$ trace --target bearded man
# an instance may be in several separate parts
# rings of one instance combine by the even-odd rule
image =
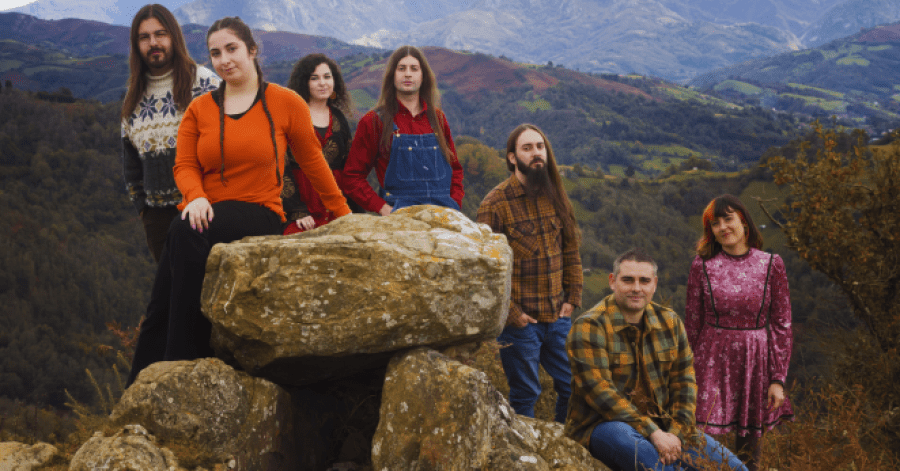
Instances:
[[[212,71],[196,64],[189,55],[181,29],[172,13],[160,4],[148,4],[140,9],[133,19],[130,32],[129,83],[121,114],[123,174],[130,198],[142,220],[151,254],[159,262],[170,224],[181,212],[176,208],[183,198],[175,183],[173,170],[178,129],[183,113],[192,99],[217,88],[220,80]]]
[[[510,388],[510,403],[517,414],[534,417],[534,407],[541,391],[538,373],[540,364],[552,378],[558,396],[554,420],[564,423],[571,390],[571,370],[565,347],[565,341],[571,327],[571,313],[581,302],[583,278],[579,249],[580,237],[571,204],[564,190],[550,143],[540,129],[530,124],[522,124],[513,130],[507,141],[507,167],[513,174],[489,193],[481,203],[476,221],[489,225],[494,232],[504,234],[513,251],[514,263],[509,311],[505,327],[497,341],[510,346],[500,349],[501,360]]]

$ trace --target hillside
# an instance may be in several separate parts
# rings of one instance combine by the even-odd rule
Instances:
[[[722,96],[732,100],[758,104],[783,111],[804,113],[822,117],[836,116],[850,120],[850,124],[878,133],[897,126],[900,121],[900,63],[900,22],[861,31],[847,38],[836,40],[817,48],[782,54],[769,58],[751,61],[711,72],[691,82],[691,86],[703,91],[716,91]]]
[[[639,76],[599,75],[583,73],[559,66],[537,66],[514,62],[506,58],[426,47],[428,58],[438,77],[446,111],[455,135],[475,136],[492,146],[501,147],[509,131],[521,122],[533,122],[553,133],[560,161],[620,175],[631,169],[639,175],[652,176],[692,159],[706,159],[715,169],[736,170],[753,164],[769,145],[786,143],[797,129],[793,118],[754,107],[738,106],[668,82]],[[0,26],[9,26],[0,33],[0,81],[19,89],[63,91],[77,98],[91,98],[106,102],[121,99],[127,82],[126,45],[111,46],[120,42],[127,28],[107,25],[93,36],[84,34],[95,25],[80,20],[49,22],[17,14],[0,14]],[[375,104],[388,52],[354,46],[331,39],[283,32],[256,32],[262,44],[263,67],[268,81],[285,83],[296,58],[311,52],[322,52],[339,59],[358,110],[356,119]],[[201,63],[206,63],[203,27],[188,24],[184,29],[191,53]],[[45,29],[55,32],[38,34]]]

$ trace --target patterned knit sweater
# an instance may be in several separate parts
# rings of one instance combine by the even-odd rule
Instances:
[[[141,100],[130,116],[122,121],[121,128],[123,148],[123,166],[125,183],[131,200],[138,212],[148,207],[174,207],[181,202],[182,197],[175,183],[173,169],[176,153],[177,134],[184,110],[178,109],[173,96],[174,71],[160,76],[147,75],[147,87]],[[193,99],[217,88],[220,80],[213,72],[199,65],[192,89]]]

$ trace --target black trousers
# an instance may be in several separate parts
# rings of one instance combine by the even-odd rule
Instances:
[[[153,286],[145,320],[142,324],[127,385],[131,385],[141,370],[157,361],[189,360],[213,356],[213,351],[209,344],[211,329],[211,324],[203,315],[200,308],[200,300],[207,260],[212,246],[218,243],[226,243],[250,236],[281,234],[281,219],[276,213],[260,205],[237,201],[224,201],[212,204],[214,216],[207,229],[202,232],[192,229],[188,220],[182,220],[180,216],[172,221]]]
[[[175,207],[166,207],[160,208],[146,207],[142,212],[141,217],[147,238],[148,247],[155,261],[159,263],[170,226],[173,220],[180,216],[181,212]]]

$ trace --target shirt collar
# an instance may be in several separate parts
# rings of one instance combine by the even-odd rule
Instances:
[[[397,98],[398,108],[398,113],[404,113],[412,117],[411,111]],[[420,100],[421,112],[418,114],[420,115],[426,112],[428,108],[427,109],[427,104],[420,96]]]
[[[618,332],[626,328],[632,326],[625,319],[615,302],[614,295],[610,294],[603,301],[607,315],[610,317],[611,323],[614,331]],[[659,319],[653,303],[648,303],[643,314],[644,325],[647,332],[654,330],[663,330],[663,325]]]

